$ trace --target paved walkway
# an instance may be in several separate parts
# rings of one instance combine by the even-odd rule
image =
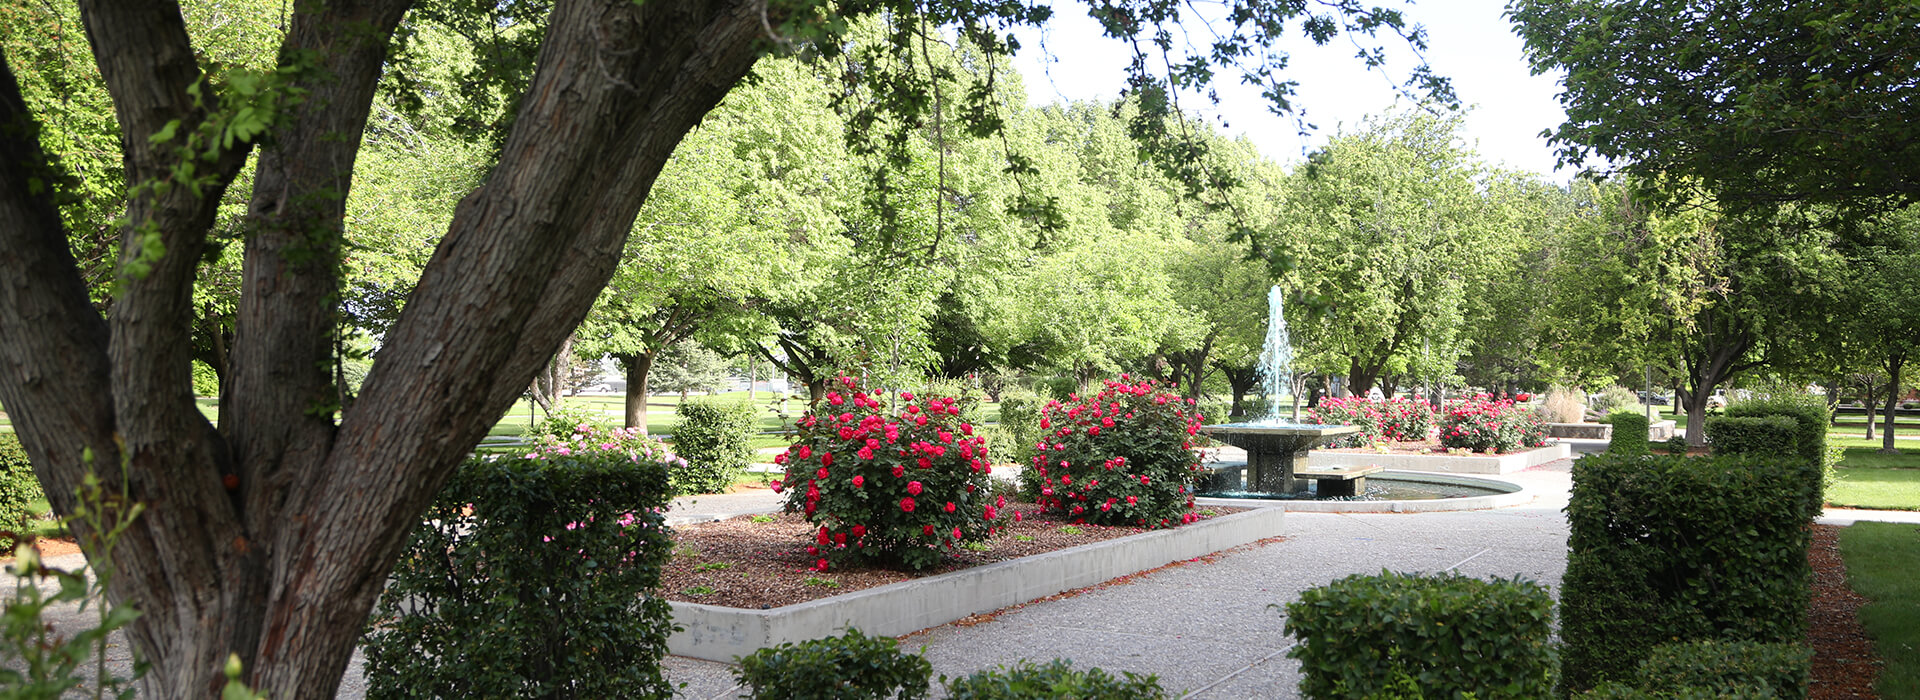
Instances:
[[[1205,699],[1296,698],[1299,665],[1284,655],[1295,641],[1283,633],[1283,605],[1305,590],[1351,574],[1382,571],[1455,571],[1475,577],[1523,577],[1557,588],[1565,563],[1567,528],[1562,512],[1570,485],[1570,459],[1498,478],[1522,484],[1537,496],[1530,504],[1494,510],[1416,514],[1287,514],[1280,541],[1236,549],[1211,560],[1183,563],[1123,582],[1006,610],[979,624],[938,626],[906,637],[901,646],[924,653],[938,675],[957,676],[1021,660],[1073,659],[1076,665],[1157,675],[1170,693]],[[672,656],[665,662],[671,681],[684,684],[680,698],[733,698],[738,692],[730,665]],[[778,496],[759,492],[681,499],[672,511],[674,518],[694,519],[778,509]],[[1920,513],[1832,509],[1820,522],[1841,525],[1864,519],[1920,523]],[[358,699],[365,692],[357,657],[339,696]],[[1576,446],[1581,453],[1605,446]]]

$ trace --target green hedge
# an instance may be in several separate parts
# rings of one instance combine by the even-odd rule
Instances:
[[[670,497],[666,465],[611,452],[588,456],[470,460],[459,468],[414,530],[364,633],[369,698],[587,697],[668,697],[673,690],[659,668],[672,627],[668,602],[655,594],[663,564],[671,557],[672,540],[661,515]]]
[[[1799,460],[1745,455],[1698,458],[1602,453],[1575,461],[1572,494],[1566,510],[1570,529],[1568,562],[1561,589],[1564,680],[1569,691],[1586,690],[1608,680],[1624,680],[1654,645],[1680,640],[1723,639],[1786,642],[1804,639],[1810,590],[1808,493],[1818,485],[1814,465]]]
[[[743,474],[753,461],[754,451],[750,443],[755,427],[756,416],[753,407],[747,403],[709,399],[689,399],[676,407],[679,424],[674,433],[673,451],[688,464],[670,471],[670,478],[677,492],[683,494],[722,493]]]
[[[1623,454],[1645,454],[1650,451],[1649,438],[1649,420],[1644,414],[1632,412],[1618,412],[1610,414],[1612,428],[1608,452]]]
[[[866,637],[858,629],[849,629],[844,635],[763,648],[739,660],[736,676],[748,690],[748,697],[757,700],[839,700],[880,699],[896,697],[906,700],[927,697],[932,667],[922,656],[898,652],[896,640],[886,637]]]
[[[1785,416],[1771,415],[1767,416],[1727,416],[1709,417],[1705,426],[1712,453],[1716,455],[1750,454],[1761,456],[1788,457],[1798,455],[1799,428],[1793,419]]]
[[[27,454],[14,433],[0,433],[0,531],[25,532],[30,528],[28,506],[36,501],[43,500],[45,496],[34,472]],[[14,545],[13,538],[0,534],[0,553],[10,553]]]
[[[1757,686],[1768,689],[1779,698],[1807,698],[1813,652],[1803,644],[1705,640],[1656,646],[1638,668],[1637,684],[1640,689],[1658,693],[1692,687],[1721,692],[1732,692],[1739,688]]]
[[[997,427],[1007,435],[1007,442],[1013,447],[1008,452],[989,451],[995,462],[1012,464],[1029,465],[1040,433],[1039,424],[1041,413],[1048,400],[1030,393],[1011,391],[1003,393],[1000,403],[1000,421]],[[1042,483],[1031,469],[1021,471],[1022,494],[1025,500],[1034,500],[1041,496]]]
[[[1809,497],[1812,504],[1811,517],[1817,517],[1824,502],[1824,487],[1836,478],[1833,470],[1840,458],[1841,450],[1828,450],[1827,431],[1831,423],[1832,415],[1823,398],[1807,394],[1790,393],[1782,391],[1765,398],[1755,398],[1734,402],[1725,409],[1724,415],[1728,417],[1752,417],[1781,416],[1793,420],[1798,427],[1797,450],[1799,457],[1819,466],[1815,486]]]
[[[1129,672],[1117,677],[1099,668],[1080,670],[1073,669],[1069,660],[1056,659],[1044,665],[1023,661],[1013,667],[982,671],[946,682],[947,697],[956,700],[1157,700],[1167,697],[1155,676],[1141,677]]]
[[[1285,631],[1301,641],[1287,653],[1301,662],[1300,692],[1307,698],[1367,697],[1391,692],[1409,678],[1429,697],[1450,697],[1469,693],[1478,698],[1539,698],[1550,694],[1554,686],[1555,652],[1551,645],[1552,599],[1545,587],[1518,579],[1485,581],[1452,574],[1427,576],[1384,572],[1377,576],[1355,575],[1303,592],[1299,600],[1287,605]]]

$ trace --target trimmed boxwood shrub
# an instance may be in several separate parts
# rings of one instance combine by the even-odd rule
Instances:
[[[1798,455],[1799,430],[1793,419],[1785,416],[1771,415],[1767,416],[1726,416],[1710,417],[1705,424],[1712,453],[1716,455],[1749,454],[1764,456],[1789,457]]]
[[[1117,677],[1097,667],[1080,670],[1072,669],[1070,660],[1056,659],[1044,665],[1023,661],[1014,666],[976,672],[968,676],[945,682],[947,697],[957,700],[1158,700],[1167,697],[1156,676],[1140,677],[1128,671]]]
[[[1813,652],[1803,644],[1703,640],[1655,647],[1637,669],[1637,688],[1654,693],[1668,693],[1683,688],[1698,688],[1719,692],[1732,692],[1742,688],[1758,687],[1766,689],[1779,698],[1807,698]]]
[[[668,697],[673,691],[659,667],[672,626],[668,602],[652,594],[673,545],[661,514],[669,499],[666,464],[610,451],[535,458],[472,459],[457,470],[414,530],[364,633],[369,698],[530,697]]]
[[[14,433],[0,434],[0,531],[25,532],[30,528],[28,505],[45,497],[26,452]],[[11,552],[14,545],[13,538],[0,534],[0,552]]]
[[[894,638],[868,637],[856,629],[849,629],[844,635],[763,648],[739,660],[736,676],[748,689],[748,697],[757,700],[820,700],[900,698],[904,700],[927,697],[932,670],[929,662],[919,655],[901,653]]]
[[[685,494],[720,493],[733,484],[752,462],[754,455],[750,442],[756,419],[753,407],[746,403],[708,399],[693,399],[678,404],[676,412],[680,422],[674,433],[674,451],[687,464],[671,472],[670,477],[678,493]]]
[[[1367,697],[1394,692],[1410,678],[1427,697],[1537,698],[1549,695],[1554,687],[1555,651],[1550,643],[1553,601],[1545,587],[1524,580],[1479,580],[1455,574],[1424,575],[1383,572],[1377,576],[1355,575],[1303,592],[1299,600],[1286,605],[1285,632],[1301,640],[1287,655],[1301,662],[1300,692],[1307,698]]]
[[[1743,455],[1697,458],[1602,453],[1574,462],[1572,495],[1566,510],[1570,529],[1568,562],[1561,589],[1564,680],[1569,691],[1581,691],[1609,680],[1623,680],[1654,645],[1680,640],[1727,639],[1785,642],[1804,638],[1810,589],[1808,492],[1817,484],[1814,465],[1796,459]]]
[[[1808,494],[1812,504],[1811,517],[1817,517],[1824,502],[1824,487],[1836,478],[1833,470],[1839,459],[1841,450],[1828,450],[1827,433],[1833,415],[1822,397],[1786,391],[1775,391],[1765,397],[1753,398],[1734,402],[1725,409],[1724,415],[1728,417],[1754,417],[1777,416],[1789,418],[1797,425],[1796,455],[1819,466],[1813,490]]]
[[[1612,428],[1608,451],[1623,454],[1645,454],[1650,451],[1649,436],[1649,420],[1644,414],[1631,412],[1617,412],[1610,415]]]
[[[1150,381],[1131,382],[1124,374],[1121,381],[1108,381],[1101,393],[1067,403],[1050,402],[1042,413],[1040,439],[1046,448],[1038,448],[1030,463],[1032,471],[1044,481],[1038,503],[1069,518],[1101,525],[1155,528],[1181,525],[1192,521],[1193,489],[1200,475],[1200,457],[1191,443],[1201,424],[1189,401],[1163,390]]]
[[[1664,446],[1667,453],[1673,455],[1685,455],[1689,448],[1686,437],[1682,435],[1676,435],[1665,441]]]

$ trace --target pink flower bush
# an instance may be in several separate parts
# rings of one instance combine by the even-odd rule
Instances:
[[[1049,402],[1042,411],[1040,436],[1029,474],[1041,482],[1039,504],[1077,520],[1099,524],[1157,528],[1190,522],[1193,486],[1200,471],[1199,456],[1191,444],[1202,418],[1189,402],[1157,388],[1150,380],[1130,384],[1124,374],[1121,381],[1112,381],[1096,396]]]
[[[822,403],[799,420],[797,442],[775,460],[786,468],[782,485],[788,512],[803,512],[828,540],[816,544],[821,560],[837,565],[870,560],[895,561],[917,569],[936,563],[957,543],[983,539],[999,527],[994,503],[988,501],[990,464],[984,440],[962,419],[955,399],[902,392],[896,400],[864,391],[853,377],[841,377]]]
[[[1333,425],[1354,425],[1361,428],[1360,432],[1341,439],[1335,445],[1343,447],[1363,447],[1382,442],[1419,442],[1431,439],[1435,423],[1435,411],[1432,405],[1424,400],[1398,397],[1376,401],[1363,397],[1338,398],[1328,397],[1321,399],[1318,406],[1308,409],[1307,415],[1313,423]]]
[[[1447,403],[1439,433],[1441,443],[1448,448],[1459,448],[1478,452],[1503,453],[1544,445],[1547,434],[1545,425],[1537,413],[1510,400],[1496,400],[1485,393],[1472,398]]]

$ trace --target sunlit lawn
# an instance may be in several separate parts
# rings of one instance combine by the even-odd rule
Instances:
[[[1920,527],[1910,524],[1860,522],[1846,528],[1840,535],[1840,550],[1845,561],[1850,586],[1871,601],[1859,609],[1860,621],[1876,642],[1876,648],[1883,662],[1876,687],[1882,698],[1920,698],[1920,581],[1913,574],[1920,566]]]

